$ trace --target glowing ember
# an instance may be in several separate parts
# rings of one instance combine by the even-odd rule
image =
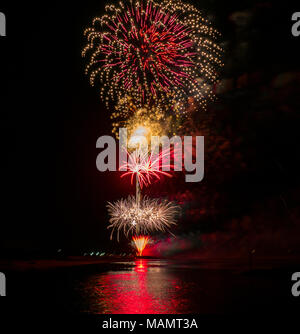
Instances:
[[[126,95],[117,102],[119,103],[115,106],[115,110],[111,113],[112,127],[113,125],[112,131],[118,139],[119,128],[127,128],[129,136],[133,136],[137,129],[142,127],[147,129],[149,131],[145,134],[147,137],[156,136],[165,136],[176,135],[181,129],[186,118],[184,114],[180,113],[175,104],[173,110],[165,104],[161,106],[155,105],[150,106],[146,105],[142,108],[138,108],[133,102],[133,100],[130,96]]]
[[[135,247],[136,247],[137,253],[138,256],[142,256],[142,254],[146,246],[147,245],[150,238],[147,236],[134,236],[133,239]]]

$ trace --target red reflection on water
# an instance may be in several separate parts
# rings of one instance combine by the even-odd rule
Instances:
[[[142,256],[145,248],[149,241],[149,237],[147,236],[133,236],[133,238],[132,238],[134,242],[135,246],[137,250],[137,254],[138,256]]]
[[[137,259],[133,270],[128,271],[109,272],[97,278],[97,286],[93,288],[97,295],[96,301],[97,313],[122,314],[141,314],[180,313],[178,307],[180,300],[178,293],[178,288],[181,284],[177,279],[170,275],[165,267],[155,266],[149,266],[147,259]]]
[[[147,272],[147,262],[145,260],[141,259],[140,259],[135,262],[135,271],[140,273],[144,273]]]

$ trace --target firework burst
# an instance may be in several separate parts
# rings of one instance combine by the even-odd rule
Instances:
[[[142,256],[144,250],[148,243],[150,238],[147,236],[135,236],[132,238],[135,247],[137,251],[137,255],[140,256]]]
[[[137,108],[130,96],[127,95],[119,100],[114,112],[110,116],[112,120],[112,132],[118,138],[118,134],[119,128],[126,128],[130,137],[138,127],[143,127],[149,129],[149,136],[175,135],[182,127],[183,122],[185,118],[177,111],[171,112],[159,106],[154,105],[150,106],[146,105],[141,108]]]
[[[180,0],[162,0],[158,2],[151,0],[131,0],[125,3],[121,1],[118,6],[112,5],[106,5],[106,14],[93,20],[92,26],[85,30],[87,44],[81,54],[89,59],[86,68],[86,72],[89,76],[91,85],[94,85],[96,78],[99,78],[102,85],[101,96],[109,107],[109,101],[119,101],[124,95],[130,95],[138,109],[146,105],[166,105],[171,108],[185,110],[188,98],[191,96],[204,108],[208,100],[213,98],[212,85],[216,82],[218,69],[222,64],[221,58],[223,50],[217,43],[218,33],[193,5],[184,3]]]
[[[140,187],[146,186],[150,185],[153,178],[160,180],[161,176],[165,176],[172,177],[171,173],[161,170],[164,169],[169,169],[173,166],[169,162],[164,164],[164,158],[168,156],[168,160],[172,154],[172,150],[168,148],[169,149],[162,150],[156,158],[153,153],[148,154],[148,151],[141,150],[137,149],[131,153],[127,152],[129,161],[120,166],[120,170],[126,169],[129,171],[122,174],[120,178],[130,175],[131,177],[131,182],[133,185],[134,176],[136,176],[138,180]]]
[[[176,219],[180,212],[179,206],[172,202],[166,200],[156,199],[152,199],[145,196],[138,202],[134,196],[129,196],[128,198],[119,200],[113,203],[108,202],[107,206],[110,217],[108,228],[112,228],[111,239],[114,232],[117,232],[117,238],[119,241],[119,235],[122,230],[127,237],[131,234],[134,235],[145,235],[157,231],[164,232],[169,231],[172,225],[176,225]]]

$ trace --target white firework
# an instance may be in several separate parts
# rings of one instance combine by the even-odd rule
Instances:
[[[176,225],[176,221],[180,211],[180,207],[174,203],[163,199],[152,199],[145,196],[138,202],[134,196],[129,196],[128,198],[119,200],[114,203],[108,202],[107,206],[110,217],[108,228],[112,228],[111,239],[114,232],[117,232],[117,238],[119,241],[119,235],[122,230],[127,237],[131,234],[139,235],[140,234],[148,234],[157,231],[163,232],[170,231],[171,226]]]

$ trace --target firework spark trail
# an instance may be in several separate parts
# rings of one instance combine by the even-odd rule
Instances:
[[[170,230],[171,226],[176,225],[177,216],[180,214],[180,207],[174,203],[163,199],[151,199],[146,196],[141,199],[140,203],[137,203],[135,196],[129,196],[128,198],[119,200],[114,203],[108,202],[107,206],[110,217],[108,228],[112,228],[111,239],[114,232],[116,231],[118,241],[119,239],[119,234],[122,230],[127,237],[131,234],[139,235],[141,234],[145,235],[156,231],[165,232]]]
[[[148,152],[141,149],[136,149],[134,152],[130,153],[127,150],[128,161],[121,165],[119,169],[123,170],[127,169],[129,171],[122,174],[121,177],[122,178],[129,175],[131,176],[131,184],[133,184],[134,176],[135,174],[138,179],[138,181],[141,187],[150,185],[153,178],[160,180],[162,175],[171,177],[173,175],[161,169],[166,169],[170,170],[173,166],[169,161],[171,156],[175,151],[168,148],[161,151],[157,156],[152,153],[148,154]],[[165,158],[167,158],[168,162],[164,162]]]
[[[200,105],[205,107],[208,100],[213,99],[213,92],[211,87],[217,80],[219,68],[223,65],[221,59],[223,52],[222,48],[216,42],[219,34],[202,16],[199,10],[189,4],[184,3],[180,0],[163,0],[156,2],[152,0],[137,0],[126,3],[120,2],[119,6],[111,5],[106,6],[106,14],[95,18],[91,27],[86,29],[84,33],[88,42],[82,53],[83,57],[90,57],[85,71],[90,77],[90,82],[93,86],[97,76],[103,85],[101,89],[101,96],[109,108],[109,101],[117,101],[127,94],[132,97],[135,105],[140,108],[145,104],[167,104],[171,109],[176,103],[184,110],[189,96],[193,96]]]
[[[126,95],[120,99],[111,114],[112,125],[113,127],[112,131],[118,139],[119,128],[127,128],[128,134],[132,134],[139,127],[143,127],[149,129],[152,136],[176,135],[181,128],[187,116],[179,112],[179,111],[175,105],[172,111],[167,106],[163,105],[150,106],[146,105],[142,108],[137,108],[130,96]]]
[[[138,256],[142,256],[144,250],[148,243],[150,238],[147,236],[133,236],[133,239],[132,237],[136,250],[137,250],[137,254]]]

